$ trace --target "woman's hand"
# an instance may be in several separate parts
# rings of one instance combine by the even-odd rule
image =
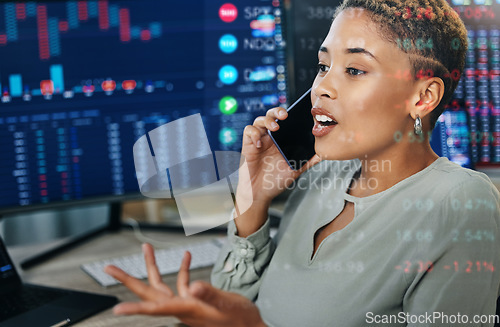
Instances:
[[[289,187],[302,172],[321,160],[316,155],[298,171],[291,169],[268,134],[268,130],[277,131],[279,127],[275,120],[283,120],[287,118],[288,114],[284,108],[277,107],[267,111],[266,116],[261,116],[256,118],[253,125],[246,126],[243,134],[242,149],[242,154],[248,169],[240,169],[236,197],[237,210],[234,219],[237,230],[237,234],[241,237],[246,237],[254,233],[265,223],[268,216],[268,209],[272,199]]]
[[[300,170],[296,171],[290,168],[268,134],[268,130],[273,131],[277,131],[279,127],[275,120],[285,120],[289,114],[284,108],[278,107],[267,111],[266,116],[260,116],[256,118],[253,125],[246,126],[243,134],[242,153],[248,165],[249,172],[249,176],[240,176],[237,192],[237,199],[254,203],[261,202],[267,204],[293,182],[301,173],[320,161],[319,157],[315,156],[305,165]]]
[[[117,267],[113,266],[107,266],[104,271],[118,280],[143,300],[139,302],[127,302],[118,304],[113,310],[115,314],[126,315],[134,314],[165,315],[175,316],[184,323],[194,327],[199,326],[212,326],[217,327],[228,326],[266,326],[261,318],[257,307],[248,299],[235,293],[226,292],[215,288],[206,282],[198,281],[190,283],[189,278],[189,270],[191,254],[186,252],[182,261],[177,280],[178,296],[162,281],[155,260],[153,247],[149,244],[144,244],[143,248],[148,276],[149,285],[129,275]]]

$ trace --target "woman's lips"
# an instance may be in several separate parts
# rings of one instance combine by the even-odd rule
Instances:
[[[332,131],[336,126],[336,125],[325,126],[320,124],[319,122],[315,121],[315,122],[314,126],[312,130],[312,134],[316,137],[320,137],[326,135]]]
[[[314,126],[312,130],[312,134],[316,137],[320,137],[326,135],[332,131],[338,123],[334,117],[327,111],[321,108],[314,108],[310,111],[314,119]],[[323,124],[316,119],[317,117],[327,123]]]

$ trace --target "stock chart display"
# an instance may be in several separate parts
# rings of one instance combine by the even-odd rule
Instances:
[[[468,140],[471,147],[471,160],[478,165],[500,164],[500,20],[500,2],[484,1],[477,1],[473,4],[469,1],[452,1],[454,8],[467,26],[469,47],[467,52],[465,70],[449,107],[449,111],[466,111],[469,119],[470,134],[463,131],[455,133],[448,141],[454,145],[459,145]]]
[[[2,189],[0,208],[137,192],[138,188],[134,167],[132,149],[134,142],[147,132],[170,121],[197,113],[201,113],[212,150],[240,150],[243,127],[270,108],[287,102],[282,12],[280,0],[241,1],[195,0],[188,5],[175,1],[135,0],[110,0],[82,1],[58,1],[0,2],[0,150],[3,158],[0,164],[0,182]]]

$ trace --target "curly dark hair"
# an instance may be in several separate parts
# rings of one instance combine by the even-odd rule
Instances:
[[[434,76],[442,79],[445,86],[444,95],[439,104],[429,116],[432,129],[438,118],[444,110],[447,103],[451,100],[453,93],[464,70],[465,58],[468,44],[467,31],[464,24],[457,14],[445,0],[344,0],[335,13],[334,18],[341,12],[349,8],[362,8],[368,11],[371,19],[380,27],[381,36],[391,42],[397,44],[399,48],[407,54],[412,68],[411,74],[416,79],[428,76]]]

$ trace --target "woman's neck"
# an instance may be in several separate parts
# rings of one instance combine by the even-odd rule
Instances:
[[[383,191],[393,186],[399,182],[411,176],[427,167],[435,161],[438,157],[434,152],[428,143],[424,144],[394,148],[379,154],[360,158],[361,166],[360,170],[354,177],[349,190],[350,194],[357,197],[366,197]]]

